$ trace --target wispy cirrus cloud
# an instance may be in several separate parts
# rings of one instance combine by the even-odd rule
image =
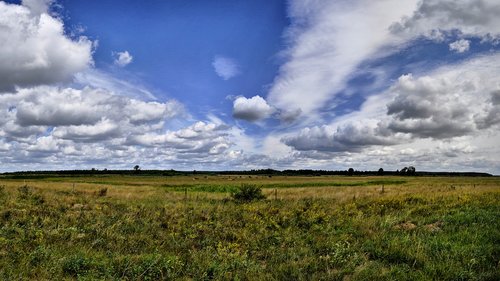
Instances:
[[[411,13],[414,9],[416,1],[403,1],[392,0],[388,1],[350,1],[346,2],[330,1],[291,1],[289,8],[292,25],[286,32],[290,47],[285,51],[287,62],[281,66],[279,73],[271,87],[267,98],[270,104],[280,109],[295,111],[300,110],[304,116],[309,116],[325,105],[327,101],[336,95],[344,88],[348,78],[355,70],[357,65],[371,56],[378,55],[377,51],[394,39],[388,27],[405,15]]]
[[[449,41],[450,51],[464,52],[470,49],[470,40],[463,37],[479,38],[484,41],[496,41],[500,36],[500,21],[497,15],[500,11],[500,4],[494,0],[476,1],[462,0],[458,1],[448,0],[399,1],[395,0],[379,1],[318,1],[290,1],[289,12],[292,24],[285,33],[289,46],[284,52],[286,61],[281,67],[278,75],[271,86],[267,99],[270,104],[281,110],[294,111],[301,110],[305,119],[316,116],[313,120],[317,120],[317,113],[336,97],[348,88],[347,82],[355,74],[362,63],[371,60],[383,58],[416,42],[415,40],[422,37],[437,41]]]

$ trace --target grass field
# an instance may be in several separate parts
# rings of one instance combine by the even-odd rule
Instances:
[[[500,280],[500,177],[339,177],[335,176],[307,177],[226,176],[172,177],[96,176],[92,177],[49,177],[37,179],[0,179],[0,280],[7,280],[330,280]],[[247,203],[231,200],[230,193],[238,190],[242,183],[261,187],[268,199]]]

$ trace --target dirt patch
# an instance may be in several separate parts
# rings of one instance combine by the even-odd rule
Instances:
[[[86,210],[90,209],[88,205],[84,204],[82,204],[76,203],[72,205],[72,209],[77,210]]]
[[[399,224],[394,227],[395,229],[406,230],[412,230],[416,228],[417,226],[411,222],[407,221],[409,222],[404,222]]]
[[[437,222],[430,224],[425,225],[424,228],[429,231],[432,232],[437,232],[441,231],[441,226],[442,228],[443,222],[441,221],[437,221]]]

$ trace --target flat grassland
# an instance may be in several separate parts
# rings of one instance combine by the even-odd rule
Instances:
[[[308,177],[260,176],[183,176],[169,177],[100,175],[84,177],[45,177],[26,179],[0,177],[0,280],[302,280],[500,280],[500,177],[351,177],[329,176]],[[245,203],[232,200],[230,195],[243,183],[261,187],[268,199]]]

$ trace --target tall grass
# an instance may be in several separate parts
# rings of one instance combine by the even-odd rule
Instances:
[[[74,187],[68,183],[33,181],[26,184],[14,180],[0,182],[0,280],[210,280],[500,280],[499,260],[500,256],[500,181],[478,179],[476,186],[467,180],[421,178],[386,186],[382,193],[380,183],[365,186],[315,187],[280,187],[277,198],[267,195],[268,199],[243,204],[230,200],[227,193],[178,190],[154,185],[112,185],[79,183]],[[372,179],[352,179],[335,179],[339,182],[366,182]],[[334,180],[313,178],[311,183]],[[131,179],[133,184],[145,179]],[[115,182],[114,177],[105,181]]]

